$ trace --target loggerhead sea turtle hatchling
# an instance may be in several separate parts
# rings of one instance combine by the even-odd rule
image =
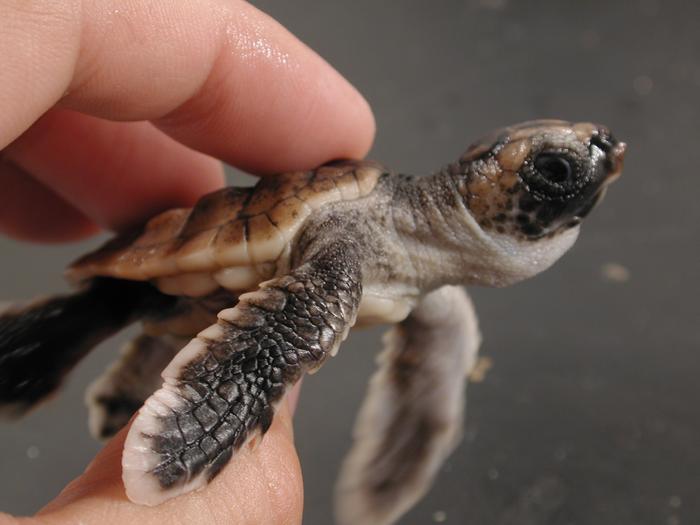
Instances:
[[[20,414],[56,390],[65,375],[95,344],[138,319],[145,327],[120,358],[88,391],[91,430],[101,438],[114,434],[137,411],[123,451],[123,478],[129,499],[149,506],[205,485],[226,465],[232,454],[257,432],[264,434],[283,395],[304,373],[316,370],[337,349],[353,324],[394,323],[357,423],[354,448],[347,459],[338,486],[339,521],[346,524],[384,524],[393,522],[423,495],[460,433],[466,372],[472,367],[480,339],[471,303],[460,285],[504,286],[537,274],[555,262],[575,242],[581,221],[604,194],[607,184],[620,174],[625,147],[602,125],[546,120],[506,127],[474,144],[456,161],[431,176],[419,177],[391,173],[376,162],[341,160],[308,172],[296,172],[263,179],[253,188],[226,188],[203,197],[192,209],[176,209],[160,214],[132,234],[120,236],[69,266],[68,279],[79,287],[74,295],[51,298],[9,311],[0,318],[0,408]]]

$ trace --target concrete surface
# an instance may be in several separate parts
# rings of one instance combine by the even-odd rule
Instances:
[[[401,522],[407,524],[447,523],[485,525],[675,525],[700,523],[700,422],[696,403],[700,397],[700,333],[698,264],[700,260],[700,104],[700,3],[655,0],[586,2],[490,0],[428,2],[423,1],[256,2],[321,53],[364,92],[375,110],[379,133],[371,156],[404,171],[426,173],[457,156],[470,141],[493,127],[538,116],[604,121],[629,145],[625,174],[584,226],[580,242],[555,268],[528,282],[505,290],[473,289],[485,338],[483,353],[495,363],[482,383],[470,385],[465,440],[444,468],[429,496]],[[19,423],[0,426],[0,510],[19,513],[34,512],[84,467],[99,446],[88,437],[82,389],[114,356],[118,341],[106,344],[81,365],[60,398]],[[306,381],[296,425],[306,484],[306,525],[331,523],[330,494],[338,465],[350,442],[351,416],[359,404],[371,370],[380,330],[356,333],[324,370]],[[44,247],[23,245],[3,239],[1,245],[0,299],[31,296],[61,289],[60,268],[87,246]]]

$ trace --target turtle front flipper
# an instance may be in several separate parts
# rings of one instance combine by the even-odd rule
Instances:
[[[463,417],[465,380],[475,361],[480,340],[476,317],[471,302],[462,288],[445,286],[425,296],[409,316],[384,336],[385,349],[378,359],[380,367],[371,380],[368,394],[359,414],[354,433],[355,443],[344,464],[336,490],[336,508],[338,520],[342,525],[358,524],[383,525],[393,523],[424,495],[441,465],[457,444],[461,435]]]
[[[263,283],[259,290],[240,296],[236,307],[219,312],[219,322],[199,333],[173,360],[163,372],[164,386],[149,398],[134,421],[126,440],[123,458],[123,477],[128,497],[134,502],[152,505],[204,485],[222,469],[234,452],[258,431],[264,434],[271,424],[275,407],[289,387],[298,381],[303,373],[318,368],[328,356],[335,352],[355,320],[362,291],[360,263],[353,246],[342,241],[327,246],[288,275]]]
[[[162,385],[161,372],[184,345],[186,341],[181,338],[168,335],[153,336],[146,334],[141,334],[125,346],[118,361],[111,365],[105,373],[91,384],[86,393],[86,402],[89,412],[89,424],[91,433],[98,439],[108,439],[125,426],[148,397]]]

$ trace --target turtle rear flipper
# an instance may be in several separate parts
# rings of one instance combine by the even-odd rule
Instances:
[[[378,359],[380,368],[371,380],[368,394],[359,414],[354,433],[355,443],[344,464],[336,490],[336,509],[339,523],[383,525],[393,523],[422,497],[429,488],[438,470],[461,438],[464,404],[464,390],[467,374],[474,365],[480,340],[476,317],[470,300],[460,287],[445,286],[425,296],[409,316],[385,335],[385,349]]]
[[[163,295],[149,283],[118,280],[107,278],[97,278],[90,282],[84,289],[73,294],[48,298],[20,308],[12,308],[0,315],[0,413],[11,416],[19,416],[51,394],[59,387],[64,377],[95,345],[146,314],[167,307],[175,302],[176,298]]]
[[[146,399],[162,385],[161,373],[177,352],[187,342],[180,338],[165,334],[157,336],[143,333],[125,345],[118,361],[112,364],[104,374],[91,384],[86,392],[86,402],[89,413],[89,425],[92,435],[101,440],[109,439],[128,423],[131,418],[141,407]]]

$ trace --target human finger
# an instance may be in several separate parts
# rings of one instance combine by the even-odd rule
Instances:
[[[49,242],[73,241],[94,233],[98,229],[91,220],[45,186],[41,184],[17,166],[6,159],[1,159],[0,165],[0,232],[16,239]]]
[[[152,120],[164,131],[189,146],[243,168],[261,173],[314,166],[332,158],[364,156],[375,133],[373,119],[366,101],[335,70],[271,18],[241,0],[166,1],[134,2],[90,2],[45,0],[33,2],[6,2],[0,6],[0,15],[9,29],[0,35],[0,48],[18,50],[0,58],[4,63],[0,99],[5,124],[0,131],[0,148],[17,138],[33,121],[59,101],[63,106],[105,118],[119,120]]]
[[[55,109],[48,112],[18,139],[5,149],[4,156],[71,206],[103,228],[121,230],[145,220],[169,207],[189,206],[202,194],[214,190],[223,185],[223,168],[220,162],[184,146],[166,135],[147,122],[124,123],[105,120],[72,111]],[[72,236],[72,229],[64,223],[65,231],[56,228],[56,236]],[[29,205],[32,201],[33,195],[22,201]]]

